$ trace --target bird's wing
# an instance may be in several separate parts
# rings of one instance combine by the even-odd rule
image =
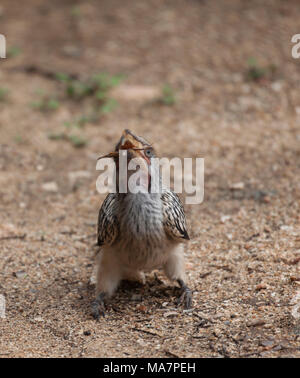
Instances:
[[[165,233],[170,237],[174,239],[181,239],[179,238],[190,240],[186,227],[186,220],[184,211],[183,206],[178,196],[174,192],[170,190],[164,189],[161,196],[163,211],[163,222]]]
[[[97,237],[99,246],[106,245],[111,245],[115,240],[118,234],[119,229],[117,215],[116,217],[117,211],[117,205],[118,199],[116,193],[109,193],[105,199],[100,209],[98,219],[98,226]]]

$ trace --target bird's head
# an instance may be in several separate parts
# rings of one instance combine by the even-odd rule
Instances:
[[[121,168],[119,162],[119,158],[122,151],[126,150],[127,154],[127,167],[131,160],[135,158],[138,163],[139,167],[146,176],[148,182],[147,186],[150,185],[151,177],[150,172],[151,162],[151,158],[156,157],[154,149],[149,142],[148,142],[143,138],[134,134],[129,130],[125,129],[122,134],[122,135],[113,152],[100,157],[99,159],[106,158],[113,158],[116,164],[118,175]],[[131,176],[132,172],[128,171],[128,178]]]
[[[127,155],[130,160],[134,158],[143,158],[149,166],[151,163],[150,159],[155,156],[155,152],[153,148],[150,143],[149,143],[143,138],[139,136],[134,135],[130,130],[126,129],[125,128],[120,139],[116,146],[114,151],[107,154],[103,156],[99,157],[99,159],[106,158],[113,158],[116,162],[119,157],[119,153],[122,149],[127,151]]]

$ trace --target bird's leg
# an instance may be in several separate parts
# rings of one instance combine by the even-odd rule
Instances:
[[[192,307],[192,292],[182,279],[178,279],[177,281],[179,284],[182,290],[182,292],[179,298],[178,299],[178,304],[184,304],[185,308],[188,309]]]
[[[105,305],[104,303],[105,293],[101,292],[92,303],[91,308],[92,312],[92,316],[97,320],[101,319],[100,318],[100,316],[105,316]]]
[[[113,253],[113,250],[109,250],[103,249],[102,253],[97,256],[97,264],[96,287],[96,298],[92,304],[92,314],[96,320],[99,320],[100,316],[104,316],[105,310],[104,300],[112,296],[116,289],[121,279],[120,267]]]
[[[183,253],[183,246],[180,244],[175,247],[171,252],[167,261],[164,267],[165,272],[167,276],[170,280],[177,281],[182,289],[182,292],[178,300],[178,304],[184,304],[186,308],[192,308],[192,291],[188,287],[185,282],[184,256]]]

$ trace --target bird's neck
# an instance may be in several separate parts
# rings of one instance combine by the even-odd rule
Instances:
[[[122,210],[121,212],[124,218],[122,219],[129,219],[133,218],[142,222],[146,222],[149,217],[160,219],[162,212],[162,206],[161,195],[158,193],[135,193],[137,194],[130,193],[125,194],[119,194],[120,202]]]
[[[141,193],[133,193],[127,192],[129,193],[118,193],[119,200],[126,205],[131,206],[135,204],[139,206],[144,203],[147,202],[152,203],[160,203],[161,199],[161,193],[153,193],[149,192]]]
[[[131,181],[131,175],[138,173],[134,171],[128,171],[126,175],[121,175],[117,165],[116,176],[116,189],[119,194],[123,194],[122,191],[127,191],[126,195],[127,194],[143,194],[147,193],[152,195],[153,194],[157,194],[162,192],[162,179],[160,170],[152,170],[149,166],[149,171],[142,171],[139,173],[139,177],[137,181],[136,180],[137,178]],[[143,193],[132,193],[132,191],[138,189]],[[157,196],[149,196],[155,199]]]
[[[155,237],[158,241],[162,231],[162,203],[160,194],[156,193],[139,193],[135,194],[131,193],[119,194],[120,198],[120,205],[121,210],[119,214],[120,218],[119,219],[121,232],[126,235],[126,239],[129,243],[135,243],[136,240],[151,240]]]

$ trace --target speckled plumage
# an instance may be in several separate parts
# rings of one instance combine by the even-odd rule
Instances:
[[[178,196],[169,189],[162,188],[160,193],[114,193],[108,194],[101,207],[98,219],[98,244],[101,248],[98,258],[96,293],[96,300],[93,304],[93,313],[95,317],[99,318],[99,312],[103,312],[103,297],[111,296],[116,289],[121,279],[144,279],[144,272],[156,269],[163,269],[169,279],[178,281],[183,290],[182,301],[184,298],[186,307],[191,307],[191,293],[185,284],[184,261],[182,243],[185,239],[189,239],[186,227],[186,221],[183,207]],[[145,145],[150,146],[144,139],[135,136],[130,131],[125,130],[116,148],[116,152],[126,143],[136,143],[138,148]]]
[[[133,200],[140,198],[139,205],[142,211],[145,207],[149,214],[149,219],[144,221],[151,221],[152,217],[157,218],[163,227],[166,236],[173,239],[189,239],[186,227],[186,222],[184,210],[179,198],[173,191],[163,188],[161,194],[154,194],[151,198],[151,194],[131,194],[136,197]],[[109,193],[105,199],[100,209],[98,219],[98,227],[97,240],[99,246],[106,245],[112,245],[119,238],[123,239],[120,233],[120,222],[125,219],[127,223],[127,217],[133,216],[133,222],[137,228],[136,237],[142,236],[139,232],[139,226],[138,219],[134,219],[139,215],[134,213],[130,206],[130,200],[126,201],[125,196],[118,193]],[[147,201],[151,204],[147,210]],[[151,202],[157,202],[156,208]],[[127,237],[126,233],[123,237]],[[127,197],[130,198],[130,193]]]

